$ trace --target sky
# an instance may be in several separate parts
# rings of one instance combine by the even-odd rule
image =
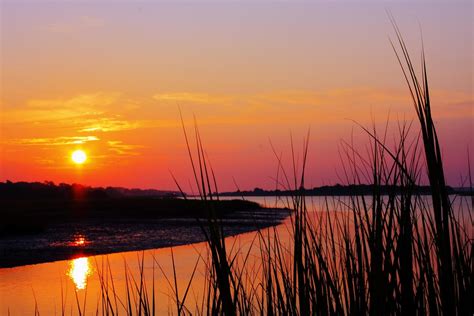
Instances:
[[[117,186],[176,190],[170,171],[187,188],[192,175],[179,115],[180,108],[190,135],[196,118],[206,152],[215,171],[220,190],[274,188],[278,163],[271,145],[289,168],[292,137],[297,155],[301,158],[303,140],[310,128],[309,150],[306,185],[313,186],[341,183],[340,149],[344,141],[354,138],[361,151],[365,151],[368,139],[357,125],[384,127],[386,120],[393,128],[399,121],[413,121],[415,114],[404,79],[389,40],[395,36],[386,11],[393,13],[417,66],[423,38],[431,87],[433,114],[438,127],[448,183],[457,186],[467,174],[467,152],[473,156],[473,81],[474,31],[472,2],[437,1],[222,1],[50,1],[0,0],[1,71],[0,78],[0,180],[79,183],[96,186]],[[75,149],[83,149],[89,158],[81,167],[72,163],[70,156]]]

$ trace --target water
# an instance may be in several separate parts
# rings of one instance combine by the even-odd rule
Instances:
[[[0,269],[0,315],[16,315],[33,314],[37,309],[41,315],[61,315],[63,308],[66,315],[78,315],[78,306],[88,314],[95,314],[100,298],[101,289],[100,276],[111,272],[117,297],[126,298],[126,285],[125,270],[130,271],[136,280],[139,280],[139,268],[142,261],[144,267],[143,271],[148,291],[155,285],[156,309],[159,314],[170,313],[176,314],[172,289],[173,277],[173,263],[171,259],[171,250],[173,253],[177,275],[177,283],[180,297],[184,293],[196,262],[200,256],[207,257],[206,244],[202,242],[188,245],[142,251],[134,251],[80,258],[55,262]],[[238,248],[241,252],[240,261],[253,242],[251,254],[247,263],[257,276],[260,270],[258,257],[259,250],[257,232],[249,232],[225,239],[228,250]],[[187,300],[187,305],[192,307],[201,303],[203,286],[205,282],[206,270],[202,260],[198,265]],[[283,244],[291,244],[291,237],[289,231],[291,227],[291,218],[287,218],[284,222],[275,228]],[[326,208],[324,197],[308,198],[309,212],[315,215]],[[248,199],[270,207],[283,206],[282,201],[276,203],[275,197],[248,197]],[[328,207],[332,214],[349,215],[343,203],[337,203],[330,197]],[[273,227],[261,231],[265,235],[272,232]],[[79,238],[76,242],[84,244],[87,240]],[[124,301],[116,303],[122,311],[121,305]],[[462,209],[456,204],[455,209]]]
[[[158,313],[167,313],[173,302],[169,296],[171,292],[167,281],[162,272],[158,268],[158,263],[167,276],[172,277],[171,247],[150,250],[122,252],[112,254],[78,258],[73,260],[66,260],[9,268],[0,269],[0,315],[16,315],[33,314],[36,308],[43,315],[61,315],[63,307],[67,315],[78,314],[77,307],[78,300],[81,310],[84,305],[87,313],[95,313],[100,292],[100,284],[99,273],[104,271],[105,266],[110,267],[113,277],[115,288],[119,297],[125,297],[125,265],[136,277],[143,256],[145,279],[152,280],[154,275],[156,285],[157,309]],[[173,251],[177,272],[178,286],[183,289],[186,287],[193,268],[200,253],[206,253],[206,244],[201,242],[193,244],[173,247]],[[227,238],[227,242],[230,248],[234,243],[238,244],[235,249],[244,249],[256,236],[256,232],[250,232]],[[275,206],[275,198],[263,197],[246,198],[266,206]],[[201,264],[200,271],[193,280],[194,289],[200,288],[204,281],[204,268]],[[170,230],[159,238],[168,239],[174,239],[180,237],[178,231]],[[81,234],[77,234],[77,238],[72,242],[80,246],[89,241]],[[36,247],[31,247],[33,254]],[[42,252],[36,251],[40,257]],[[282,228],[287,224],[281,224]]]
[[[14,235],[0,236],[0,268],[70,259],[80,256],[88,256],[138,250],[169,247],[193,243],[206,240],[200,224],[195,218],[189,217],[142,218],[138,216],[137,218],[121,217],[104,219],[97,217],[81,220],[50,221],[45,229],[34,234],[26,235]],[[238,209],[225,215],[221,220],[223,231],[226,236],[231,236],[254,230],[256,226],[261,227],[268,227],[279,223],[289,215],[288,211],[277,209],[254,209],[244,210]],[[41,254],[40,258],[31,255],[36,253]]]

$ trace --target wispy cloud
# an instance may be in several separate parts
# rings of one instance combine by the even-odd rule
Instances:
[[[95,141],[99,141],[99,138],[95,136],[74,136],[70,137],[62,137],[40,138],[31,138],[13,139],[6,142],[10,144],[29,145],[36,145],[51,146],[72,145],[76,145],[83,144],[89,142]]]
[[[107,142],[109,149],[110,150],[120,155],[138,155],[139,153],[135,151],[136,149],[143,148],[143,146],[141,145],[132,145],[123,143],[122,141],[113,140]]]
[[[82,94],[67,98],[45,99],[31,99],[27,101],[27,106],[32,109],[44,110],[45,109],[59,109],[63,108],[83,110],[88,109],[96,110],[97,108],[101,108],[112,104],[117,101],[121,93],[106,93],[100,92],[98,93],[86,94]]]
[[[69,130],[74,130],[81,133],[87,132],[111,132],[138,128],[141,124],[137,121],[124,120],[123,115],[136,109],[136,105],[131,108],[128,101],[120,100],[120,93],[100,93],[82,94],[67,98],[41,99],[30,99],[22,106],[12,108],[8,108],[2,113],[5,119],[8,124],[22,123],[40,125],[45,128],[58,127]],[[119,111],[124,112],[119,115]]]
[[[30,124],[35,124],[52,122],[56,124],[63,122],[71,122],[81,118],[89,118],[105,116],[107,111],[110,111],[111,106],[118,102],[120,93],[94,93],[92,94],[82,94],[67,98],[41,99],[30,99],[19,105],[14,106],[4,105],[1,114],[7,124],[25,123]]]
[[[162,93],[154,95],[154,99],[162,104],[177,103],[184,106],[203,105],[213,106],[210,108],[200,108],[198,113],[201,118],[200,122],[207,121],[233,123],[241,122],[243,124],[288,120],[310,122],[325,122],[340,121],[345,119],[370,120],[372,115],[379,119],[386,118],[387,113],[391,111],[395,120],[398,115],[412,114],[411,102],[405,90],[370,88],[372,87],[354,87],[325,90],[283,90],[241,95],[233,94],[209,94],[186,92]],[[433,109],[441,118],[473,116],[472,109],[474,102],[471,95],[461,92],[441,90],[432,90],[432,97],[436,104]]]
[[[64,98],[32,98],[17,106],[3,107],[1,114],[5,133],[1,143],[11,150],[41,152],[43,156],[39,157],[38,161],[42,159],[41,165],[46,164],[53,166],[52,160],[61,166],[64,157],[52,157],[57,152],[65,153],[68,149],[77,145],[82,145],[93,153],[94,161],[101,163],[116,156],[136,156],[141,145],[132,145],[123,141],[124,133],[144,126],[151,127],[156,126],[154,121],[149,119],[129,119],[136,111],[140,104],[127,98],[122,98],[120,93],[96,92],[98,93],[86,93]],[[64,147],[59,149],[55,147]]]
[[[104,117],[106,118],[101,118],[86,120],[81,123],[85,125],[77,131],[82,132],[95,132],[93,131],[107,132],[120,131],[136,129],[140,126],[140,122],[130,122],[126,120],[122,120],[114,118],[110,118]]]
[[[195,93],[183,92],[177,92],[175,93],[162,93],[156,94],[152,97],[158,101],[163,101],[181,103],[211,104],[217,104],[219,103],[224,104],[234,100],[235,96],[231,95],[219,94]]]

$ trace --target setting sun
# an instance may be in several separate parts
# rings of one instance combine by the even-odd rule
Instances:
[[[85,152],[82,150],[77,150],[73,152],[71,158],[74,163],[78,164],[82,164],[87,160],[87,156]]]

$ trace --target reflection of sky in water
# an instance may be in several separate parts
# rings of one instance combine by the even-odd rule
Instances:
[[[67,275],[71,278],[75,285],[77,290],[82,290],[86,288],[87,282],[88,277],[92,272],[89,262],[89,258],[85,257],[75,259],[70,262],[70,268]]]

